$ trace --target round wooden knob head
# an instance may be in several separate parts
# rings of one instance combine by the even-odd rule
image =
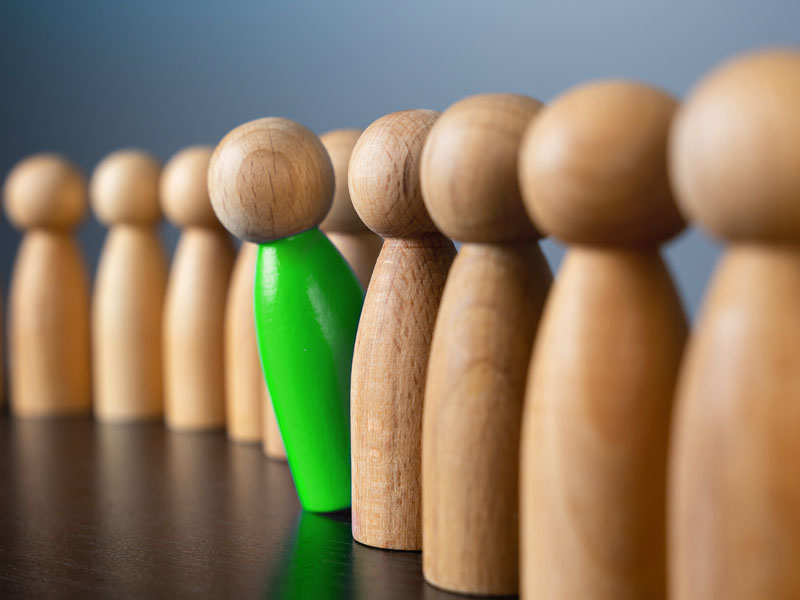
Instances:
[[[671,194],[667,173],[667,145],[670,123],[677,105],[672,97],[660,90],[640,84],[621,81],[605,81],[584,85],[567,92],[543,110],[527,129],[520,152],[519,173],[525,204],[531,217],[540,229],[568,243],[619,246],[658,244],[676,235],[685,225]]]
[[[361,220],[353,207],[349,192],[348,179],[348,167],[353,149],[361,134],[361,130],[351,129],[340,129],[323,134],[320,138],[328,153],[332,162],[335,180],[335,189],[331,209],[319,227],[325,231],[347,233],[363,233],[369,231]]]
[[[798,240],[800,236],[800,52],[775,50],[748,54],[728,62],[705,78],[691,93],[675,119],[670,147],[671,172],[678,199],[684,212],[715,236],[731,239]]]
[[[211,146],[191,146],[180,151],[172,157],[164,167],[160,180],[160,193],[163,210],[169,220],[181,227],[193,227],[214,228],[220,227],[211,205],[207,185],[207,177],[212,151]]]
[[[225,228],[239,238],[256,243],[262,243],[288,237],[318,226],[324,219],[330,208],[334,190],[334,176],[331,161],[325,148],[315,134],[300,124],[284,118],[264,118],[243,124],[227,134],[217,146],[212,157],[208,175],[208,184],[214,210]]]
[[[89,185],[90,199],[97,218],[106,225],[118,224],[150,225],[158,221],[162,215],[159,200],[159,179],[161,168],[159,162],[149,154],[138,150],[121,150],[107,155],[95,168]]]
[[[367,128],[357,142],[351,157],[348,176],[350,193],[354,207],[364,223],[373,231],[383,237],[396,238],[413,237],[438,232],[423,202],[420,184],[420,164],[423,144],[439,114],[434,111],[419,109],[392,113],[378,119]]]
[[[9,221],[18,228],[23,229],[33,228],[68,229],[75,227],[84,217],[87,205],[85,179],[77,167],[60,156],[53,154],[37,154],[22,160],[11,170],[6,179],[4,189],[5,208]]]
[[[470,97],[455,103],[444,112],[434,126],[426,142],[422,158],[422,190],[426,206],[438,228],[448,236],[463,242],[484,243],[531,239],[541,237],[525,213],[517,177],[518,152],[525,128],[543,105],[538,101],[525,96],[509,94],[488,94]]]

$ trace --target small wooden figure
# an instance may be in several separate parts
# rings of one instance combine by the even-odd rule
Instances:
[[[236,260],[230,282],[226,306],[225,327],[226,426],[229,439],[239,442],[262,442],[262,430],[265,418],[262,414],[269,399],[258,354],[253,311],[254,280],[257,246],[248,242],[243,242]]]
[[[707,599],[800,598],[800,478],[795,467],[800,448],[800,186],[800,51],[762,51],[736,58],[712,72],[691,93],[673,125],[670,153],[672,178],[682,209],[708,232],[728,244],[708,290],[683,363],[678,390],[670,490],[670,594],[677,600]]]
[[[342,509],[350,505],[349,425],[349,394],[353,344],[364,294],[352,270],[318,227],[330,208],[334,190],[334,176],[330,159],[318,137],[301,125],[285,119],[267,118],[249,122],[234,129],[218,144],[209,166],[208,184],[215,212],[228,230],[241,239],[260,244],[255,271],[255,319],[260,356],[300,501],[306,511],[323,512]]]
[[[422,439],[423,569],[427,582],[454,592],[474,594],[516,594],[518,589],[519,438],[526,378],[535,332],[552,276],[537,241],[539,235],[526,216],[517,181],[517,155],[523,132],[542,104],[534,99],[511,94],[490,94],[466,98],[447,109],[432,128],[422,155],[422,191],[430,216],[443,233],[464,243],[450,271],[436,323],[427,375]]]
[[[622,81],[589,83],[564,93],[540,113],[526,133],[520,155],[520,179],[527,208],[537,227],[570,245],[545,307],[532,357],[523,421],[521,487],[521,595],[526,598],[662,599],[666,593],[666,478],[668,437],[675,382],[688,326],[673,282],[658,247],[685,227],[671,196],[666,169],[667,134],[677,102],[659,89]]]
[[[349,171],[349,186],[353,204],[361,219],[374,232],[386,238],[373,273],[360,322],[353,363],[352,397],[353,535],[357,541],[374,547],[418,551],[422,545],[421,484],[421,449],[423,398],[431,337],[447,274],[456,253],[453,243],[438,232],[423,203],[419,178],[419,167],[423,144],[439,113],[427,110],[411,110],[386,115],[369,126],[360,138],[352,154]]]
[[[4,193],[6,212],[10,223],[26,232],[16,258],[9,295],[10,403],[12,414],[19,417],[48,417],[88,412],[90,405],[89,294],[85,264],[71,230],[84,218],[86,210],[85,180],[76,167],[57,155],[41,154],[27,158],[15,166],[6,179]]]
[[[323,134],[320,138],[332,161],[335,179],[335,191],[331,209],[320,226],[354,271],[364,289],[368,288],[369,282],[382,246],[383,240],[364,225],[353,207],[348,186],[348,167],[353,149],[362,132],[354,129],[340,129]]]
[[[174,223],[183,228],[170,272],[164,310],[165,412],[166,426],[176,430],[200,430],[223,427],[225,423],[224,340],[224,316],[228,285],[234,259],[233,243],[217,221],[210,204],[206,181],[212,149],[203,145],[183,149],[168,162],[161,177],[160,192],[165,214]]]
[[[111,153],[96,167],[90,183],[90,199],[98,219],[110,227],[101,255],[95,282],[92,309],[92,344],[95,417],[102,421],[126,422],[160,418],[163,413],[162,320],[167,273],[166,257],[156,227],[161,217],[158,193],[160,165],[153,157],[141,151],[125,150]]]

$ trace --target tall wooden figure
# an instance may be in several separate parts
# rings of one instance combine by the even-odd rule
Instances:
[[[542,104],[523,95],[480,95],[457,102],[443,113],[429,134],[422,157],[422,192],[430,215],[443,233],[464,243],[450,271],[436,323],[428,368],[423,425],[423,567],[426,580],[441,588],[469,594],[515,594],[518,588],[518,558],[519,446],[521,415],[530,355],[538,321],[552,277],[537,241],[539,235],[526,216],[517,181],[517,154],[524,130]]]
[[[639,84],[613,81],[588,84],[565,93],[540,113],[526,134],[520,156],[520,174],[526,206],[538,228],[571,245],[545,307],[534,349],[524,411],[522,448],[521,543],[521,591],[524,598],[664,598],[666,591],[666,480],[668,437],[675,382],[687,328],[684,314],[673,283],[658,247],[685,227],[671,196],[666,171],[667,134],[677,103],[664,92]]]
[[[95,415],[99,420],[125,422],[160,418],[163,413],[162,313],[167,274],[166,258],[156,227],[161,217],[158,193],[160,165],[154,158],[140,151],[124,150],[109,155],[96,168],[90,184],[90,199],[98,219],[110,227],[101,255],[94,288],[92,312],[92,344]]]
[[[348,167],[353,149],[362,132],[354,129],[340,129],[323,134],[320,139],[330,156],[334,171],[335,183],[335,190],[331,209],[320,227],[343,256],[356,274],[364,290],[368,289],[369,282],[384,240],[365,226],[354,209],[350,196],[348,184]]]
[[[671,597],[682,600],[709,598],[800,598],[800,476],[795,465],[800,452],[800,173],[800,52],[768,51],[739,57],[710,74],[690,95],[675,122],[671,144],[672,175],[682,208],[707,231],[729,244],[710,285],[683,364],[679,386],[671,480],[670,531]]]
[[[170,159],[161,176],[160,189],[164,212],[171,221],[184,229],[176,250],[168,283],[164,313],[165,394],[165,421],[170,428],[178,430],[198,430],[223,427],[225,423],[224,382],[224,315],[228,285],[234,259],[234,250],[231,240],[217,220],[210,203],[207,185],[207,171],[212,151],[210,147],[198,146],[185,149]]]
[[[86,207],[85,179],[74,166],[57,155],[43,154],[30,157],[19,163],[7,177],[4,192],[6,210],[10,223],[26,231],[17,256],[11,283],[9,309],[10,387],[11,412],[18,417],[44,417],[83,413],[90,409],[89,296],[87,277],[82,255],[70,231],[84,218]]]
[[[264,380],[258,352],[253,311],[254,280],[257,246],[248,242],[243,242],[234,266],[227,297],[225,317],[225,341],[226,425],[228,437],[231,441],[261,443],[266,431],[265,403],[270,401]]]
[[[422,542],[421,487],[421,449],[423,401],[430,342],[446,276],[456,253],[453,243],[438,232],[424,205],[420,188],[419,167],[423,144],[438,114],[427,110],[410,110],[383,116],[367,128],[354,148],[349,167],[349,189],[355,209],[368,228],[386,238],[373,273],[360,320],[353,361],[351,401],[351,425],[353,481],[352,534],[358,542],[377,547],[402,550],[420,550]]]

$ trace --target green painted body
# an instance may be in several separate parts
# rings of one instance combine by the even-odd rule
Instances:
[[[292,237],[260,245],[256,266],[254,293],[254,305],[257,339],[262,366],[300,501],[304,509],[316,512],[335,511],[351,506],[350,458],[350,374],[356,333],[364,297],[364,292],[350,267],[323,233],[315,228]]]

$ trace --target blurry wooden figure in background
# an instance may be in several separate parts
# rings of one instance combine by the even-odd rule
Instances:
[[[800,598],[800,475],[795,467],[800,451],[800,100],[800,53],[793,51],[766,51],[740,57],[713,71],[689,96],[673,125],[670,153],[672,178],[682,208],[708,233],[729,243],[710,284],[683,364],[678,389],[670,486],[670,588],[673,599]]]
[[[90,200],[99,221],[110,227],[100,258],[94,288],[92,310],[92,345],[95,415],[99,420],[124,422],[160,418],[163,412],[162,320],[167,271],[165,252],[158,235],[157,225],[162,216],[158,195],[160,164],[148,154],[134,150],[123,150],[110,154],[96,167],[90,183]]]
[[[9,295],[10,402],[12,414],[21,417],[46,417],[88,412],[90,405],[89,295],[85,265],[78,245],[71,232],[84,217],[86,210],[85,180],[76,167],[57,155],[42,154],[30,157],[17,164],[7,177],[4,192],[6,212],[10,223],[26,232],[17,254]]]
[[[520,155],[520,179],[527,208],[538,229],[570,245],[547,301],[534,348],[524,410],[521,485],[521,590],[523,598],[664,598],[666,591],[666,477],[669,430],[675,382],[688,326],[675,287],[658,247],[685,227],[669,190],[666,168],[667,134],[677,102],[665,93],[640,84],[612,81],[587,84],[563,94],[540,113],[527,130]]]
[[[431,336],[447,274],[456,253],[454,245],[437,230],[424,205],[420,189],[419,166],[424,141],[438,115],[431,110],[411,110],[386,115],[369,126],[355,145],[349,167],[349,189],[356,211],[369,229],[386,238],[368,289],[356,339],[351,384],[351,430],[353,493],[352,518],[354,538],[361,543],[382,548],[405,550],[421,550],[421,446],[423,398]]]
[[[517,155],[523,132],[542,104],[525,96],[493,94],[466,98],[447,109],[430,131],[422,157],[422,192],[430,215],[443,234],[464,243],[450,270],[436,323],[428,368],[423,421],[423,568],[426,581],[447,590],[472,594],[516,594],[518,589],[519,444],[521,415],[530,355],[535,333],[552,276],[537,240],[540,236],[526,216],[517,181]]]
[[[224,337],[225,303],[234,258],[234,247],[228,235],[218,222],[210,203],[207,186],[207,173],[212,147],[197,146],[182,150],[169,161],[161,175],[160,190],[164,212],[171,221],[183,229],[175,254],[169,278],[164,311],[165,421],[170,428],[178,430],[198,430],[221,427],[225,425]]]
[[[331,209],[320,227],[348,262],[358,278],[364,290],[368,289],[369,282],[382,246],[383,240],[365,226],[354,209],[351,201],[348,184],[348,166],[354,146],[362,132],[354,129],[340,129],[323,134],[320,138],[331,159],[334,170],[335,182],[335,191]]]
[[[269,401],[266,390],[258,352],[253,309],[254,281],[257,246],[248,242],[242,242],[230,281],[226,307],[225,328],[226,335],[225,342],[226,416],[227,433],[230,440],[244,442],[262,442],[262,436],[264,403]]]
[[[262,373],[262,378],[264,398],[263,413],[263,449],[266,456],[272,459],[279,460],[287,460],[287,455],[286,450],[277,421],[271,397]]]

